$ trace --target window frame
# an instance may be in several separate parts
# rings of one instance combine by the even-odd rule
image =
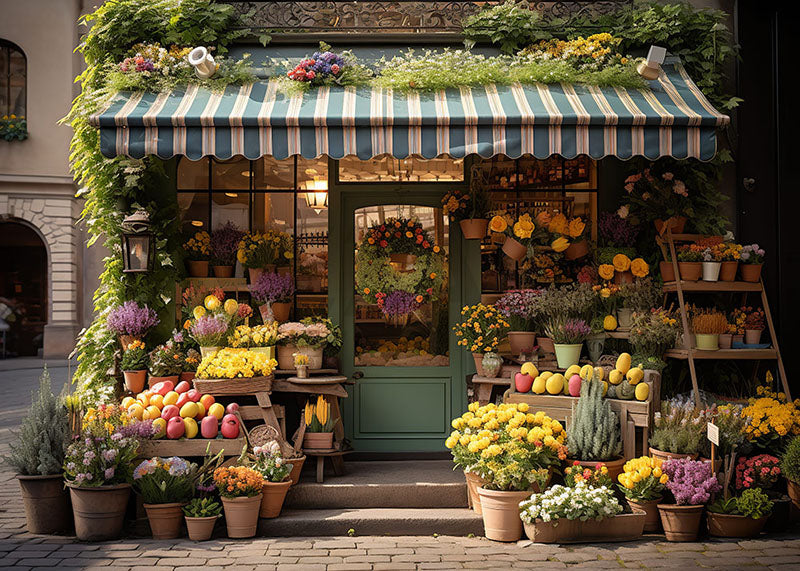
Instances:
[[[27,118],[27,99],[28,77],[27,56],[23,49],[17,44],[6,39],[0,38],[0,51],[7,51],[7,68],[5,76],[6,84],[6,92],[7,104],[6,109],[0,109],[0,117],[4,116],[17,115],[13,110],[11,95],[11,80],[12,76],[11,67],[11,56],[13,52],[19,53],[22,57],[24,62],[24,69],[23,73],[24,83],[24,90],[23,113],[17,116]]]

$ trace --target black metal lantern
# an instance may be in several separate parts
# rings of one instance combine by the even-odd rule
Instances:
[[[122,238],[123,272],[128,273],[145,273],[153,270],[155,258],[155,236],[150,230],[149,213],[144,210],[138,210],[124,219],[122,223]]]

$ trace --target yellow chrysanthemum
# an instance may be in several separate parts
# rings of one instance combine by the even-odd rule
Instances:
[[[598,269],[598,273],[600,277],[606,280],[613,279],[615,270],[615,266],[608,264],[601,264]]]
[[[612,261],[614,269],[620,272],[624,272],[631,268],[631,262],[630,258],[626,254],[619,254],[615,255]]]

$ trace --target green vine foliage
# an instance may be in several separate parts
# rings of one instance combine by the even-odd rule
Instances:
[[[504,53],[511,54],[537,40],[548,39],[553,35],[542,26],[542,17],[539,13],[529,9],[527,3],[512,0],[480,12],[466,19],[463,24],[465,39],[465,45],[469,50],[478,42],[486,42],[499,45]]]
[[[181,266],[180,235],[177,218],[177,202],[173,191],[175,163],[152,158],[137,160],[119,157],[109,159],[101,156],[98,130],[89,124],[89,115],[98,112],[119,85],[109,81],[109,74],[137,43],[150,43],[211,46],[217,54],[225,53],[227,44],[245,34],[232,7],[208,0],[109,0],[93,13],[82,18],[81,23],[91,26],[78,48],[86,60],[87,68],[78,78],[81,90],[65,120],[73,129],[70,160],[75,179],[82,189],[79,196],[85,199],[82,219],[91,235],[89,246],[100,240],[109,251],[98,289],[94,296],[95,321],[81,333],[77,346],[79,362],[73,381],[79,384],[79,395],[93,402],[101,402],[112,398],[119,386],[115,373],[118,354],[118,342],[106,326],[106,315],[111,308],[129,299],[146,304],[160,313],[162,325],[151,333],[151,342],[162,342],[168,335],[174,321],[174,301],[171,294]],[[155,271],[145,274],[124,274],[122,268],[120,239],[122,218],[142,206],[149,212],[156,241]]]

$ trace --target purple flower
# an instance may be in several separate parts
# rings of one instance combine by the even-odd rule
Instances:
[[[111,437],[115,440],[125,438],[149,439],[155,434],[155,430],[151,421],[134,421],[125,426],[121,427],[118,432]],[[106,458],[109,460],[113,460],[113,458]],[[114,456],[116,456],[116,451],[114,451]]]
[[[218,346],[228,331],[228,323],[221,318],[211,315],[206,315],[196,320],[194,324],[191,326],[190,333],[193,339],[202,347]]]
[[[687,459],[665,461],[662,466],[663,471],[669,479],[666,485],[675,498],[677,505],[700,505],[708,503],[712,494],[722,490],[717,477],[712,473],[710,464],[704,462]]]
[[[622,247],[632,247],[636,245],[636,240],[640,229],[629,222],[629,221],[620,217],[618,213],[601,212],[598,219],[598,229],[600,240],[605,246]]]
[[[238,246],[244,234],[233,222],[229,221],[212,232],[210,236],[210,243],[212,258],[213,265],[235,265]]]
[[[519,320],[525,328],[525,330],[531,326],[531,322],[538,314],[536,302],[543,291],[536,289],[528,289],[524,290],[519,290],[509,291],[495,302],[495,306],[500,313],[508,319]]]
[[[262,303],[284,302],[290,301],[295,290],[291,274],[285,274],[274,272],[264,272],[259,277],[254,284],[251,284],[250,291],[254,299]]]
[[[108,468],[104,471],[104,474],[105,480],[109,480],[113,478],[115,472],[115,468],[113,466]]]
[[[149,329],[161,323],[155,311],[149,308],[146,304],[141,306],[134,301],[127,301],[122,305],[116,307],[109,312],[107,319],[107,326],[114,333],[118,335],[130,335],[138,337],[143,336]]]
[[[402,316],[410,313],[419,307],[419,304],[416,302],[414,294],[400,290],[396,290],[389,293],[384,299],[382,307],[383,313],[387,316]]]

